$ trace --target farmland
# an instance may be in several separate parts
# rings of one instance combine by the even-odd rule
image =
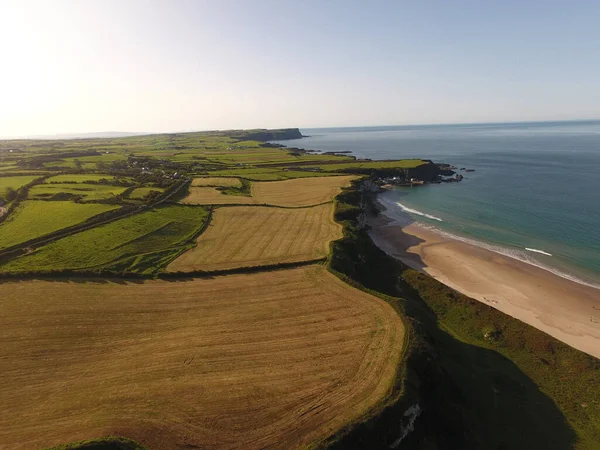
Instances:
[[[182,201],[183,204],[196,205],[212,205],[235,204],[253,204],[257,203],[255,199],[249,196],[233,195],[228,195],[213,187],[195,187],[193,186],[189,188],[189,193]]]
[[[30,175],[28,176],[16,176],[0,177],[0,197],[4,195],[9,188],[16,190],[30,183],[36,179],[40,177],[36,175]]]
[[[226,195],[215,188],[209,187],[191,187],[188,196],[181,202],[187,204],[209,205],[232,204],[260,204],[287,207],[303,207],[316,205],[331,201],[340,191],[342,187],[348,186],[354,176],[329,176],[331,177],[301,178],[289,180],[268,182],[252,182],[251,187],[251,196],[238,196]]]
[[[4,208],[5,220],[0,226],[0,312],[3,318],[0,334],[0,367],[4,381],[0,386],[0,448],[38,448],[113,435],[135,439],[149,448],[317,448],[341,430],[368,422],[396,398],[404,377],[405,333],[398,299],[381,298],[350,286],[353,281],[330,269],[344,257],[331,252],[354,235],[346,229],[350,210],[338,194],[373,167],[407,170],[419,164],[415,161],[355,161],[352,157],[308,152],[297,148],[282,148],[267,141],[282,136],[299,137],[299,130],[237,130],[108,138],[0,141],[0,170],[30,181],[45,175],[45,182],[19,191]],[[335,222],[343,210],[344,222]]]
[[[329,251],[329,242],[342,237],[340,225],[333,221],[333,204],[329,203],[315,207],[290,209],[263,207],[223,207],[216,210],[211,223],[207,230],[198,238],[196,247],[181,255],[167,267],[167,271],[192,271],[196,270],[209,271],[313,260],[326,257]]]
[[[82,222],[98,214],[118,208],[118,206],[101,204],[78,204],[66,201],[55,201],[51,202],[45,201],[28,200],[24,202],[0,224],[0,249],[28,241]]]
[[[69,174],[57,175],[50,177],[46,180],[46,183],[75,183],[98,182],[102,180],[114,181],[114,176],[107,174],[96,174],[91,173],[87,174]]]
[[[135,273],[148,271],[152,272],[156,267],[160,267],[160,262],[178,252],[202,227],[208,216],[208,212],[202,207],[167,206],[157,208],[129,217],[118,220],[59,240],[40,248],[34,252],[13,260],[0,268],[0,272],[46,272],[54,270],[96,270],[105,268],[118,267]]]
[[[150,193],[155,192],[161,193],[165,190],[163,188],[151,187],[139,187],[141,188],[136,188],[129,194],[129,198],[136,199],[142,199],[149,195]]]
[[[324,171],[334,171],[343,172],[348,170],[363,169],[410,169],[418,167],[426,163],[427,162],[419,159],[405,159],[407,160],[387,161],[361,161],[359,160],[340,163],[331,163],[316,165],[305,165],[306,168],[318,169]]]
[[[213,187],[240,187],[241,183],[238,178],[216,177],[203,177],[199,178],[194,178],[192,182],[192,186],[197,187],[204,187],[208,186]]]
[[[330,201],[341,192],[341,188],[348,186],[355,177],[349,176],[335,177],[304,178],[274,182],[252,183],[252,196],[260,203],[279,206],[298,207],[315,205]]]
[[[345,424],[358,419],[384,398],[395,375],[401,351],[404,332],[400,318],[387,303],[343,283],[320,265],[287,270],[175,282],[147,281],[137,283],[24,281],[3,283],[1,303],[4,320],[0,336],[3,407],[0,411],[0,440],[8,449],[41,448],[65,442],[118,434],[133,438],[150,448],[302,448],[327,436]]]
[[[61,194],[68,194],[75,197],[80,197],[85,201],[90,201],[105,200],[123,193],[128,188],[120,186],[115,186],[99,184],[88,184],[82,183],[74,184],[66,183],[62,184],[58,183],[56,184],[39,184],[30,189],[29,196],[33,199],[49,199]]]

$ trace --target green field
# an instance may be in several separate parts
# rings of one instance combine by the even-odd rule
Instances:
[[[75,196],[81,196],[86,201],[90,201],[105,200],[123,193],[128,187],[115,186],[98,184],[90,184],[80,183],[76,184],[70,183],[62,184],[42,184],[34,186],[29,192],[29,199],[48,199],[61,193],[68,194]]]
[[[140,187],[142,188],[137,188],[133,190],[129,196],[129,198],[136,199],[142,199],[152,192],[164,192],[164,189],[155,187]]]
[[[114,175],[104,174],[65,174],[49,177],[46,181],[46,183],[76,183],[97,182],[104,180],[114,181],[115,179]]]
[[[40,176],[34,175],[29,175],[27,176],[18,176],[0,177],[0,196],[4,195],[9,187],[17,191],[19,188],[28,184]]]
[[[279,181],[288,179],[310,177],[331,176],[331,174],[317,171],[311,171],[291,170],[275,168],[233,168],[226,170],[218,170],[206,173],[210,176],[231,176],[240,177],[254,181]]]
[[[153,271],[161,266],[163,260],[168,261],[190,241],[203,226],[208,217],[208,210],[201,207],[173,206],[160,207],[106,224],[56,241],[41,248],[30,254],[18,258],[0,267],[0,271],[16,272],[31,271],[38,272],[67,269],[78,270],[86,269],[91,270],[103,268],[117,267],[133,272]]]
[[[426,161],[415,159],[408,159],[404,160],[382,161],[364,161],[358,160],[354,162],[313,165],[307,165],[303,167],[320,169],[324,171],[342,171],[350,169],[408,169],[415,168],[424,164],[426,164]]]
[[[27,200],[18,206],[0,225],[0,249],[22,243],[80,223],[98,214],[118,208],[116,205],[94,204],[79,204],[68,201],[56,201],[52,202],[44,201]]]

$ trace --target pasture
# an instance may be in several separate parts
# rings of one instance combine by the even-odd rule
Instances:
[[[152,192],[157,192],[161,193],[164,192],[164,188],[152,187],[139,187],[141,188],[136,188],[129,194],[129,198],[134,199],[143,199]]]
[[[98,184],[72,183],[66,183],[62,184],[39,184],[30,189],[29,194],[29,198],[34,199],[50,199],[55,196],[62,194],[67,194],[80,197],[85,201],[92,201],[105,200],[123,193],[128,187]]]
[[[337,163],[338,162],[318,165],[307,165],[303,167],[318,169],[325,171],[337,171],[342,172],[349,169],[409,169],[419,167],[427,162],[419,159],[407,159],[405,160],[393,160],[371,161],[364,161],[360,160]]]
[[[328,176],[332,176],[331,173],[325,173],[321,171],[311,170],[297,170],[274,168],[231,168],[231,169],[211,171],[208,175],[221,176],[235,176],[254,181],[278,181],[295,178],[313,177]]]
[[[205,232],[201,234],[197,240],[197,246],[182,254],[167,267],[167,271],[182,272],[201,270],[210,271],[313,260],[324,258],[328,255],[330,241],[343,237],[341,227],[333,218],[333,204],[329,203],[315,207],[289,209],[255,206],[221,207],[214,212],[212,221]]]
[[[92,270],[115,266],[133,272],[153,271],[158,269],[162,260],[170,257],[173,252],[177,252],[200,230],[208,216],[208,211],[204,208],[174,205],[156,208],[60,239],[23,256],[15,259],[0,267],[0,272],[41,272],[66,269],[75,270]]]
[[[107,180],[112,181],[116,179],[113,175],[105,174],[62,174],[49,177],[46,181],[46,183],[84,183],[92,181],[93,182],[98,182],[102,180]]]
[[[115,205],[97,204],[79,204],[68,201],[45,201],[27,200],[19,205],[0,225],[0,249],[28,241],[80,223],[98,214],[119,208]]]
[[[9,449],[39,448],[106,435],[121,435],[137,440],[151,449],[210,448],[304,448],[360,418],[386,396],[394,377],[401,353],[404,330],[400,317],[388,303],[343,283],[320,265],[288,270],[172,282],[162,281],[25,281],[3,282],[0,302],[5,320],[0,335],[0,371],[4,380],[0,385],[0,442]]]
[[[27,175],[25,176],[14,176],[0,177],[0,196],[5,195],[6,191],[10,188],[16,191],[20,188],[30,183],[35,179],[39,178],[39,175]]]

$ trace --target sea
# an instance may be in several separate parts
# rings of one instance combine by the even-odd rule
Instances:
[[[600,288],[600,121],[573,121],[569,122],[540,122],[335,128],[300,129],[305,138],[279,142],[285,145],[320,151],[350,151],[355,158],[384,159],[422,158],[475,171],[456,170],[465,177],[460,183],[431,184],[410,188],[397,187],[380,195],[380,200],[387,208],[386,214],[401,220],[408,218],[434,230],[540,267],[577,282]]]

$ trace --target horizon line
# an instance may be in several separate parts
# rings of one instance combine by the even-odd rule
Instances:
[[[450,122],[428,123],[400,124],[371,125],[320,126],[316,127],[307,126],[264,128],[248,127],[250,128],[220,128],[172,131],[139,132],[125,131],[102,131],[80,132],[72,132],[45,134],[25,135],[8,137],[0,136],[0,141],[17,140],[60,140],[93,139],[150,136],[164,134],[177,134],[242,130],[251,130],[258,129],[273,130],[290,128],[305,129],[341,129],[364,128],[418,127],[437,126],[458,126],[481,125],[500,125],[523,124],[562,123],[585,122],[600,122],[600,118],[586,119],[533,120],[519,121],[465,122]],[[103,134],[112,135],[124,134],[126,136],[88,136],[91,135],[101,135]]]

